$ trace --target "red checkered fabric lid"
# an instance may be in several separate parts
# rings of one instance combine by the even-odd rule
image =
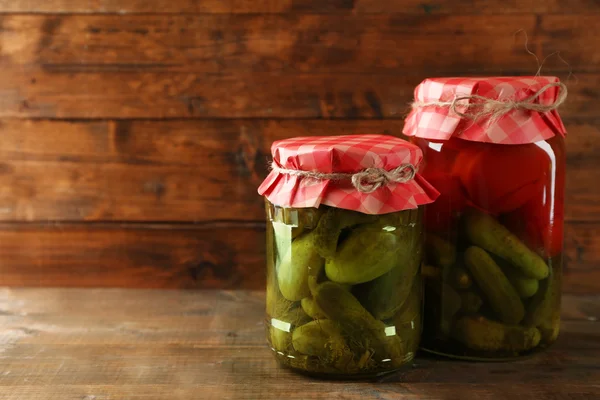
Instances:
[[[258,189],[259,194],[263,195],[272,203],[279,206],[299,208],[310,207],[318,207],[322,204],[334,207],[362,212],[368,214],[384,214],[397,211],[416,208],[420,205],[433,202],[440,194],[417,173],[411,174],[408,180],[402,183],[389,181],[369,193],[360,192],[349,179],[326,179],[296,175],[291,171],[307,171],[325,174],[356,174],[371,168],[391,171],[405,164],[409,164],[417,168],[423,157],[421,150],[416,146],[396,137],[381,135],[346,135],[344,136],[306,137],[293,138],[274,142],[271,149],[273,157],[273,169]]]
[[[518,108],[512,109],[499,117],[484,116],[474,120],[460,116],[447,105],[441,106],[434,103],[457,101],[456,110],[470,109],[467,105],[476,106],[482,97],[503,102],[519,102],[529,98],[530,103],[551,106],[556,102],[561,90],[559,79],[555,77],[539,77],[528,77],[429,78],[416,87],[413,109],[407,118],[403,132],[405,135],[431,139],[447,140],[454,135],[466,140],[504,144],[515,144],[530,143],[551,138],[556,134],[565,135],[566,130],[556,109],[545,112],[541,112]]]

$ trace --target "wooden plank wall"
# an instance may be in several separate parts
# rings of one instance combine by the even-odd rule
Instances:
[[[0,0],[0,284],[20,286],[76,286],[258,288],[263,286],[264,229],[262,200],[255,191],[265,174],[270,142],[290,136],[353,133],[400,133],[414,86],[426,77],[440,75],[535,74],[536,59],[525,51],[523,30],[529,34],[529,48],[541,60],[558,50],[571,67],[555,56],[546,61],[543,72],[569,79],[569,101],[561,111],[569,131],[566,249],[567,291],[585,293],[600,291],[600,109],[597,102],[600,96],[600,6],[590,0],[463,1],[435,0]]]

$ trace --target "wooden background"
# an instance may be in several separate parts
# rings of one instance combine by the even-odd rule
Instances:
[[[400,133],[414,86],[426,77],[444,75],[535,74],[536,60],[525,51],[521,28],[529,34],[529,48],[541,59],[558,50],[576,75],[569,80],[570,99],[561,111],[569,132],[566,246],[567,272],[566,291],[581,293],[600,292],[600,105],[600,5],[594,0],[463,1],[433,0],[0,0],[0,284],[19,286],[93,286],[211,288],[262,288],[264,277],[264,223],[262,199],[255,192],[264,175],[271,141],[291,136],[354,133]],[[554,56],[546,62],[543,72],[567,79],[570,68]]]

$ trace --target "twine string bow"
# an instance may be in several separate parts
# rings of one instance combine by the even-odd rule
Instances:
[[[490,117],[493,121],[514,110],[528,110],[543,113],[557,109],[560,106],[565,102],[568,92],[566,85],[560,82],[554,82],[544,86],[535,93],[522,100],[515,100],[510,98],[498,100],[478,95],[456,95],[451,101],[413,102],[411,107],[414,109],[431,106],[444,107],[448,107],[450,111],[462,118],[475,121],[485,117]],[[542,94],[553,87],[558,87],[559,91],[556,99],[552,104],[546,105],[540,104],[535,102]],[[470,103],[463,103],[466,99]],[[466,110],[460,112],[459,108]]]
[[[405,183],[413,179],[416,174],[416,168],[411,164],[403,164],[389,171],[381,168],[368,168],[356,173],[324,173],[316,171],[307,171],[283,168],[278,166],[273,162],[270,169],[279,173],[288,175],[312,178],[318,180],[333,180],[337,181],[350,180],[352,184],[359,192],[366,193],[371,193],[383,186],[386,186],[391,183]]]

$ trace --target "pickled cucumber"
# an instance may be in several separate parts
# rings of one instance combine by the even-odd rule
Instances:
[[[292,327],[302,325],[312,320],[312,318],[304,311],[299,303],[295,301],[290,308],[283,312],[276,314],[270,315],[270,317],[289,323]]]
[[[549,321],[552,317],[553,313],[560,309],[561,293],[561,277],[562,275],[559,270],[555,270],[549,278],[540,282],[540,288],[531,300],[528,306],[524,322],[528,326],[539,326]]]
[[[494,310],[501,321],[508,324],[517,324],[522,320],[525,314],[525,310],[522,301],[514,288],[500,268],[486,251],[476,246],[471,246],[465,252],[464,256],[466,265],[491,306]]]
[[[402,306],[393,317],[392,320],[396,326],[405,324],[420,318],[422,306],[422,282],[417,278],[413,283],[408,293],[407,299]]]
[[[314,245],[314,231],[310,231],[295,239],[288,251],[283,257],[277,269],[278,284],[281,292],[286,299],[293,301],[298,301],[310,295],[310,290],[308,284],[309,275],[311,270],[319,270],[322,266],[324,261],[317,252]]]
[[[456,315],[460,310],[462,306],[462,300],[459,294],[449,285],[443,282],[440,288],[441,307],[442,311],[441,312],[440,331],[445,335],[449,335]]]
[[[270,343],[273,348],[277,351],[284,353],[288,353],[292,348],[292,333],[287,331],[276,328],[271,325],[269,327]]]
[[[305,297],[307,298],[302,299],[301,304],[302,308],[311,318],[316,319],[322,319],[327,318],[323,312],[316,303],[313,298],[309,297]]]
[[[399,265],[391,270],[391,271],[372,281],[361,285],[354,292],[361,303],[377,319],[386,319],[390,318],[397,313],[404,304],[410,293],[410,289],[418,272],[419,266],[418,261],[414,260],[410,260],[404,265]]]
[[[374,215],[369,215],[353,211],[335,208],[328,208],[320,218],[315,230],[314,243],[317,251],[323,258],[331,258],[335,256],[340,235],[343,229],[364,223],[373,222],[378,218]]]
[[[290,309],[293,303],[284,298],[279,289],[276,273],[276,263],[273,242],[274,244],[274,231],[271,226],[267,226],[266,234],[267,240],[267,250],[266,254],[267,272],[266,310],[268,315],[278,315]]]
[[[522,274],[509,265],[505,265],[499,264],[502,268],[503,271],[509,280],[520,296],[521,298],[526,299],[531,297],[535,295],[539,288],[539,280],[527,277]]]
[[[273,221],[272,224],[274,240],[275,254],[275,259],[277,264],[280,264],[282,261],[284,256],[289,253],[292,243],[292,227],[282,222]]]
[[[325,270],[327,278],[338,283],[357,284],[370,281],[383,275],[389,271],[405,256],[406,248],[410,245],[411,237],[403,238],[391,232],[387,232],[369,227],[358,227],[353,230],[340,246],[336,254],[325,262]]]
[[[287,365],[298,370],[318,372],[325,369],[323,367],[320,363],[315,362],[315,358],[310,356],[305,355],[298,353],[293,356],[295,358],[290,358],[283,354],[276,353],[276,356],[282,364]]]
[[[295,238],[299,236],[307,230],[314,229],[317,225],[321,215],[323,213],[322,209],[312,208],[295,209],[289,208],[291,209],[285,209],[285,223],[292,225],[292,238]]]
[[[530,328],[519,326],[511,326],[492,321],[480,316],[465,316],[456,322],[453,329],[453,337],[468,347],[475,350],[496,351],[502,350],[519,352],[531,349],[535,347],[540,343],[541,335],[538,329],[534,327]]]
[[[437,266],[443,268],[451,267],[456,261],[456,250],[455,246],[446,240],[436,235],[427,232],[425,244],[426,256],[427,260]]]
[[[334,358],[338,358],[345,354],[349,354],[349,350],[337,324],[330,320],[324,319],[310,322],[296,328],[293,333],[292,338],[292,344],[295,350],[303,354],[320,357]]]
[[[284,298],[279,289],[277,283],[268,283],[267,287],[266,300],[266,310],[268,315],[274,317],[278,317],[284,315],[286,315],[289,310],[295,307],[295,303]]]
[[[549,270],[548,266],[540,256],[531,250],[506,228],[497,221],[491,216],[478,211],[473,210],[465,214],[465,223],[466,233],[470,241],[474,244],[508,261],[521,272],[528,277],[540,280],[546,278],[549,274]]]
[[[477,293],[470,291],[466,291],[459,293],[461,298],[461,309],[463,313],[468,314],[474,314],[478,312],[481,308],[483,304],[483,300]]]
[[[373,332],[378,331],[384,326],[382,322],[375,319],[360,303],[355,297],[341,286],[333,282],[325,282],[320,284],[315,295],[315,301],[328,318],[339,322],[352,330],[359,331],[368,330]]]
[[[372,316],[352,294],[339,285],[333,282],[324,282],[318,286],[315,296],[315,300],[328,318],[339,323],[349,344],[356,343],[359,348],[373,349],[375,358],[379,361],[387,358],[392,366],[404,362],[405,353],[403,345],[399,337],[395,335],[387,336],[385,324]]]
[[[326,280],[325,271],[325,263],[324,261],[321,263],[319,263],[318,267],[311,268],[308,272],[308,276],[307,280],[309,291],[313,296],[318,284]]]
[[[411,292],[413,282],[419,271],[420,261],[421,257],[420,240],[414,237],[411,229],[401,228],[395,232],[396,236],[401,235],[400,240],[410,245],[401,245],[395,253],[395,259],[396,265],[390,271],[371,281],[357,286],[353,292],[357,297],[363,306],[377,319],[388,319],[395,315],[402,306]]]
[[[269,331],[272,345],[277,351],[286,352],[291,351],[292,337],[292,333],[295,327],[303,325],[312,320],[302,309],[296,302],[290,308],[275,315],[270,315]]]
[[[464,267],[460,266],[453,266],[449,271],[449,277],[448,275],[449,282],[454,288],[459,289],[467,289],[471,287],[472,283],[472,279],[470,275]]]
[[[421,283],[418,277],[413,284],[408,297],[401,308],[391,320],[391,322],[394,327],[396,333],[403,343],[406,352],[416,352],[419,345],[422,326],[422,320],[421,316],[422,306],[422,290]]]

